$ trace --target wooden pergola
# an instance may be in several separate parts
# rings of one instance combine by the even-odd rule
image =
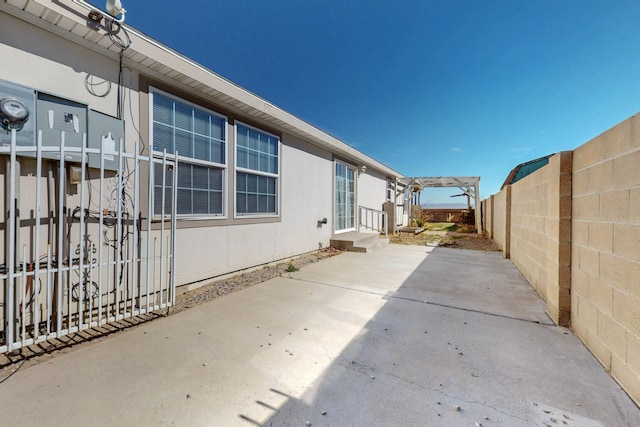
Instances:
[[[399,185],[403,187],[402,191],[408,188],[410,192],[409,203],[409,211],[411,211],[411,204],[413,199],[413,195],[417,193],[417,205],[419,205],[419,193],[426,188],[434,188],[457,187],[469,198],[474,198],[475,222],[478,235],[482,234],[481,220],[480,199],[479,185],[480,177],[475,176],[457,177],[453,177],[419,177],[401,178],[397,179],[396,194],[398,194],[397,187]]]

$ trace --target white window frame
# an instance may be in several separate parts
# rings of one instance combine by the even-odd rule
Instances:
[[[200,110],[224,120],[224,163],[211,162],[191,157],[182,156],[179,151],[177,157],[172,153],[167,153],[167,159],[176,161],[176,169],[179,169],[179,162],[221,170],[222,174],[222,212],[219,214],[177,214],[178,219],[193,220],[200,220],[223,219],[228,218],[228,180],[229,147],[228,117],[203,106],[189,101],[185,99],[154,87],[149,86],[149,138],[150,144],[149,151],[154,158],[159,159],[163,158],[163,152],[154,150],[153,144],[154,138],[154,124],[153,111],[154,93],[158,93],[164,96],[186,105]],[[161,219],[164,214],[155,212],[155,208],[152,208],[154,219]],[[152,190],[152,206],[155,206],[155,191]],[[151,182],[152,189],[156,186]]]
[[[280,182],[282,162],[282,143],[281,138],[277,135],[247,124],[243,122],[236,120],[234,124],[234,189],[233,193],[234,201],[234,218],[242,219],[243,218],[279,218],[281,210],[281,193]],[[275,174],[238,166],[238,126],[242,126],[248,128],[275,138],[279,141],[277,148],[278,152],[277,167],[278,173]],[[275,189],[276,193],[275,198],[275,213],[238,213],[237,206],[237,191],[238,185],[237,180],[238,172],[267,177],[275,178]]]

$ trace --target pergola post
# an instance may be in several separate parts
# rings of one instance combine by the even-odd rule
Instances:
[[[475,223],[478,236],[482,235],[482,226],[481,221],[482,223],[481,207],[480,200],[479,181],[478,177],[478,181],[475,185]]]

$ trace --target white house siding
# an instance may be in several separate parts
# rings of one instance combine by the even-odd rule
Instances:
[[[330,153],[303,143],[286,134],[283,138],[281,168],[281,213],[279,221],[259,224],[223,225],[208,227],[197,227],[178,230],[177,257],[179,283],[193,282],[229,272],[286,258],[319,249],[319,242],[326,248],[331,237],[331,204],[332,198],[331,183],[333,167]],[[324,218],[328,218],[328,224],[318,227],[318,221]]]
[[[381,211],[383,208],[383,203],[385,202],[386,194],[387,179],[386,175],[367,169],[365,173],[360,173],[358,177],[358,196],[357,194],[358,205],[369,208]]]

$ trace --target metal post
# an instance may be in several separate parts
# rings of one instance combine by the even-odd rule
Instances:
[[[98,235],[98,277],[98,304],[97,323],[99,327],[102,323],[103,311],[103,278],[104,274],[103,255],[103,249],[104,245],[103,238],[104,216],[104,156],[105,156],[103,143],[101,144],[99,154],[100,158],[99,181],[99,212]],[[107,308],[108,306],[109,299],[107,296]],[[111,268],[107,263],[107,269]]]
[[[85,206],[85,188],[84,183],[85,179],[86,141],[86,135],[84,133],[81,154],[80,205],[79,236],[79,242],[78,253],[79,257],[78,274],[79,279],[78,284],[78,328],[82,330],[84,323],[84,317],[85,277],[85,258],[87,254],[85,227],[85,216],[84,212]]]
[[[163,279],[165,277],[164,272],[164,240],[165,218],[166,189],[166,181],[167,159],[167,154],[166,149],[163,150],[162,173],[162,198],[161,209],[160,232],[160,295],[159,293],[160,301],[160,306],[162,306],[163,298],[163,292],[162,292],[164,284],[165,283]]]
[[[131,282],[132,290],[132,315],[137,314],[134,305],[135,303],[137,306],[138,310],[140,310],[140,303],[136,304],[136,290],[140,285],[138,274],[139,251],[138,240],[138,216],[137,214],[139,210],[139,142],[136,140],[134,147],[135,152],[134,157],[134,192],[132,212],[133,230],[133,249],[131,250],[132,256],[132,278]],[[138,291],[138,296],[141,294]],[[124,153],[120,153],[121,156]]]
[[[57,201],[58,207],[57,220],[57,249],[56,258],[57,264],[56,275],[56,336],[59,337],[62,331],[63,279],[64,246],[63,245],[65,233],[64,228],[64,209],[65,189],[64,150],[64,131],[61,135],[60,158],[58,172],[58,196]]]
[[[170,284],[171,290],[171,304],[175,306],[176,292],[175,294],[176,284],[176,240],[177,218],[177,197],[178,175],[178,152],[176,149],[175,158],[173,180],[172,208],[171,229],[171,280]]]
[[[15,321],[14,303],[15,305],[14,284],[13,280],[15,264],[15,202],[15,173],[16,151],[16,129],[11,130],[11,139],[10,156],[7,161],[6,168],[9,179],[5,181],[7,198],[5,206],[7,213],[8,239],[6,239],[5,262],[7,280],[6,278],[4,297],[5,315],[4,322],[5,338],[9,352],[13,349]]]
[[[35,228],[35,248],[33,251],[33,256],[31,261],[35,263],[33,271],[32,289],[33,297],[31,302],[34,322],[34,328],[33,337],[37,340],[40,334],[40,322],[38,306],[38,297],[39,293],[38,288],[40,276],[40,230],[41,216],[40,212],[41,206],[41,197],[42,157],[42,132],[38,130],[36,152],[36,189]]]
[[[121,318],[120,311],[120,284],[122,283],[123,269],[123,261],[121,256],[122,250],[123,222],[122,212],[123,210],[122,200],[123,182],[123,157],[121,154],[119,157],[118,177],[117,184],[117,218],[116,222],[117,226],[116,259],[116,273],[115,278],[116,280],[115,311],[116,320],[123,318],[126,311],[126,300],[124,306],[125,311]],[[120,140],[119,152],[123,153],[123,147],[122,140]]]
[[[482,235],[482,224],[480,204],[480,198],[479,183],[480,179],[478,176],[478,178],[475,185],[475,218],[477,233],[479,236]]]
[[[148,195],[147,218],[147,233],[146,262],[146,312],[150,312],[150,291],[151,269],[151,243],[152,229],[153,205],[152,190],[154,181],[154,167],[153,158],[149,156],[148,168],[149,166],[148,175]],[[154,295],[155,293],[155,283],[154,285]]]

